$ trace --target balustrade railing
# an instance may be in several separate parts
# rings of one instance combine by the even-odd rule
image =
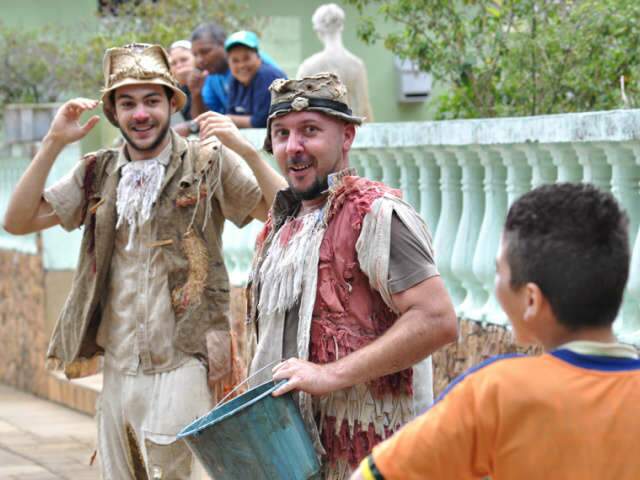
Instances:
[[[621,312],[615,326],[617,333],[626,341],[640,345],[640,170],[640,110],[616,111],[534,117],[435,122],[370,124],[360,127],[349,160],[360,174],[402,190],[404,196],[425,219],[433,235],[437,263],[461,317],[481,322],[505,324],[506,318],[499,308],[493,293],[496,254],[507,208],[518,196],[540,184],[564,181],[590,182],[613,193],[629,213],[633,253],[631,275]],[[240,230],[227,221],[223,238],[226,260],[232,283],[243,284],[250,268],[255,238],[262,225],[256,221]],[[75,268],[78,248],[61,249],[55,233],[52,240],[43,237],[44,254],[50,268]],[[4,210],[2,203],[28,159],[0,158],[0,215]],[[264,139],[264,130],[246,130],[245,135],[259,149]],[[0,233],[0,247],[11,248],[12,239]],[[26,250],[33,250],[34,241],[28,240]]]

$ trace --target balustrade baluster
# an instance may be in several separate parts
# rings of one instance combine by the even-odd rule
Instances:
[[[408,150],[404,149],[402,150],[395,150],[393,154],[400,169],[400,187],[403,193],[404,200],[411,204],[417,211],[420,211],[420,199],[418,185],[418,169],[413,155]]]
[[[420,194],[420,214],[429,227],[431,234],[435,237],[438,227],[441,208],[440,175],[440,169],[433,154],[424,149],[412,148],[409,153],[413,158],[418,168],[419,172],[418,186]]]
[[[381,181],[386,185],[393,188],[399,188],[400,186],[399,180],[400,172],[399,167],[396,163],[396,160],[393,154],[394,149],[377,149],[372,151],[372,156],[378,164],[382,174]]]
[[[553,161],[549,152],[537,147],[527,144],[526,144],[521,147],[520,148],[524,153],[528,163],[532,170],[531,179],[531,185],[532,189],[544,184],[554,183],[557,177],[556,167],[554,166]]]
[[[371,150],[367,149],[363,149],[359,151],[363,152],[361,157],[361,163],[364,169],[364,176],[371,180],[377,181],[381,181],[382,177],[382,172],[380,168],[376,157]]]
[[[439,271],[445,282],[455,306],[459,305],[464,298],[464,290],[460,282],[451,269],[453,249],[460,219],[462,198],[460,186],[461,170],[457,163],[456,158],[450,153],[443,150],[432,150],[441,171],[440,183],[442,209],[434,242],[434,248]]]
[[[628,195],[624,201],[630,218],[630,227],[629,231],[632,253],[630,274],[627,286],[626,297],[630,298],[635,307],[628,307],[623,313],[622,339],[636,344],[640,341],[640,219],[640,204],[638,200],[640,180],[637,168],[640,167],[640,144],[636,142],[628,145],[634,155],[635,167],[627,163],[627,172],[614,168],[614,180],[619,177],[621,181],[613,183],[623,184]],[[632,179],[628,182],[625,177],[629,173]],[[636,223],[635,229],[631,224]],[[614,190],[620,187],[614,186]]]
[[[462,171],[461,185],[462,195],[462,211],[452,254],[451,269],[459,280],[466,292],[466,296],[456,310],[459,317],[468,318],[470,312],[475,310],[485,304],[487,297],[481,283],[473,273],[473,260],[484,211],[483,178],[483,168],[476,153],[467,149],[456,149],[452,150]]]
[[[494,295],[495,261],[507,210],[506,169],[498,152],[484,148],[476,148],[477,152],[484,170],[484,200],[485,208],[473,261],[473,273],[479,280],[487,298],[485,304],[478,309],[470,311],[468,315],[470,319],[485,321],[496,324],[505,324],[507,320]]]
[[[583,168],[583,176],[582,181],[586,183],[591,183],[603,190],[607,191],[611,191],[611,167],[607,162],[604,152],[593,144],[583,144],[573,143],[573,147],[576,152],[580,164]]]
[[[508,146],[499,146],[497,148],[501,155],[504,163],[507,169],[506,185],[507,191],[508,205],[510,205],[523,194],[530,190],[531,186],[531,169],[523,152],[519,151]]]
[[[540,146],[550,153],[553,163],[557,169],[557,182],[580,182],[583,176],[582,169],[580,165],[575,150],[568,144],[548,144]]]
[[[359,176],[364,176],[364,168],[362,162],[363,152],[359,149],[352,149],[349,155],[349,166],[355,169]]]

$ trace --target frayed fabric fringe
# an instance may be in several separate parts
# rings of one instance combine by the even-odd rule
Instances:
[[[324,234],[321,221],[321,210],[290,221],[277,232],[271,244],[269,254],[262,265],[259,272],[259,279],[261,283],[260,296],[258,306],[260,316],[269,315],[277,311],[284,312],[293,307],[299,298],[302,291],[304,272],[311,268],[317,268],[317,265],[309,265],[312,258],[311,252],[317,250]]]
[[[148,221],[151,215],[151,209],[159,194],[164,176],[165,168],[157,159],[130,162],[122,168],[122,175],[117,188],[117,198],[116,203],[118,218],[116,228],[119,228],[125,220],[129,227],[129,236],[126,250],[129,251],[132,247],[135,234],[138,226]]]
[[[376,444],[388,437],[413,418],[413,400],[411,395],[387,393],[377,399],[367,385],[360,384],[353,387],[335,392],[316,400],[316,420],[319,426],[320,437],[326,453],[326,461],[333,465],[339,460],[347,461],[353,468],[367,455]]]

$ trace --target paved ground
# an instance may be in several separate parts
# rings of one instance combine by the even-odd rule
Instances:
[[[95,447],[96,428],[93,418],[54,403],[49,402],[0,384],[0,479],[41,480],[97,480],[99,476],[98,465],[89,466],[89,462]]]

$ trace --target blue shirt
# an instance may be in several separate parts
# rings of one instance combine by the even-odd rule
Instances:
[[[229,84],[232,77],[229,69],[223,73],[217,73],[209,74],[205,79],[201,92],[202,99],[207,109],[213,111],[224,114],[228,113],[229,98]],[[274,66],[279,69],[279,67],[273,59],[266,53],[261,51],[260,56],[263,62]]]
[[[229,85],[229,104],[228,113],[239,115],[250,115],[250,123],[252,128],[264,128],[266,125],[270,104],[270,93],[268,88],[275,79],[282,78],[287,78],[285,73],[273,66],[263,62],[248,86],[245,86],[233,77],[231,79]]]
[[[232,77],[229,69],[225,73],[219,74],[209,74],[205,79],[201,92],[202,99],[206,107],[210,110],[223,114],[227,113],[228,97],[229,79]]]

